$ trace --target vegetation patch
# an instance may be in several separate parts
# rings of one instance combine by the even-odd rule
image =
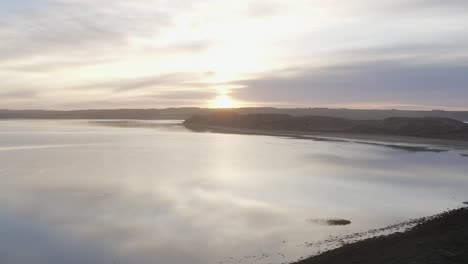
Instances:
[[[332,219],[307,219],[307,222],[315,224],[325,225],[332,226],[340,226],[347,225],[351,224],[351,221],[346,219],[334,218],[330,218]]]

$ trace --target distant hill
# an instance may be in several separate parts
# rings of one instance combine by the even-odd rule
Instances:
[[[64,111],[42,110],[0,110],[0,119],[13,119],[17,118],[28,119],[135,119],[146,120],[169,119],[179,119],[181,120],[186,119],[195,114],[209,113],[206,110],[198,108],[168,108],[166,109],[114,109],[92,110],[78,110]]]
[[[447,139],[468,140],[468,124],[454,119],[439,117],[425,117],[421,118],[407,117],[392,117],[379,120],[354,120],[335,117],[321,116],[293,116],[285,114],[248,114],[244,115],[236,112],[226,111],[219,111],[205,115],[196,115],[188,119],[184,123],[185,126],[194,128],[207,127],[218,127],[267,131],[323,132],[385,135],[408,136]]]
[[[184,120],[189,118],[194,115],[207,114],[222,111],[215,109],[184,107],[186,108],[144,109],[121,109],[87,110],[57,111],[43,110],[0,110],[0,119],[11,118],[38,119],[142,119],[146,120],[159,119],[175,119]],[[359,120],[372,120],[383,119],[391,117],[441,117],[454,119],[464,121],[468,121],[468,111],[445,111],[439,110],[425,111],[387,110],[344,109],[314,108],[296,108],[292,109],[280,108],[241,108],[229,110],[241,114],[287,114],[293,116],[325,116]]]

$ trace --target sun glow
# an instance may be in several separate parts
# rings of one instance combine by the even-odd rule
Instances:
[[[237,103],[230,97],[227,95],[218,95],[212,102],[211,100],[210,107],[213,108],[233,108],[237,107]]]

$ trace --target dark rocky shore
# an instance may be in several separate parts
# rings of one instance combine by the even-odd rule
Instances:
[[[260,131],[279,131],[312,132],[337,133],[360,134],[402,136],[468,141],[468,124],[454,119],[437,117],[412,118],[408,117],[393,117],[380,120],[355,120],[324,116],[294,116],[283,114],[250,114],[244,115],[229,111],[220,111],[206,115],[196,115],[186,120],[184,124],[187,128],[220,127],[257,130]]]
[[[464,207],[422,220],[414,227],[407,231],[402,233],[396,233],[383,237],[376,237],[350,244],[345,245],[341,247],[295,263],[298,264],[382,264],[464,264],[468,263],[468,208]]]

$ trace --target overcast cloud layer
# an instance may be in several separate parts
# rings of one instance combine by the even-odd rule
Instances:
[[[0,108],[23,109],[129,108],[194,106],[205,107],[218,95],[228,94],[242,106],[316,107],[323,106],[363,108],[441,109],[468,109],[468,0],[391,0],[329,1],[307,0],[286,1],[146,0],[135,1],[113,0],[2,0],[0,7]]]

